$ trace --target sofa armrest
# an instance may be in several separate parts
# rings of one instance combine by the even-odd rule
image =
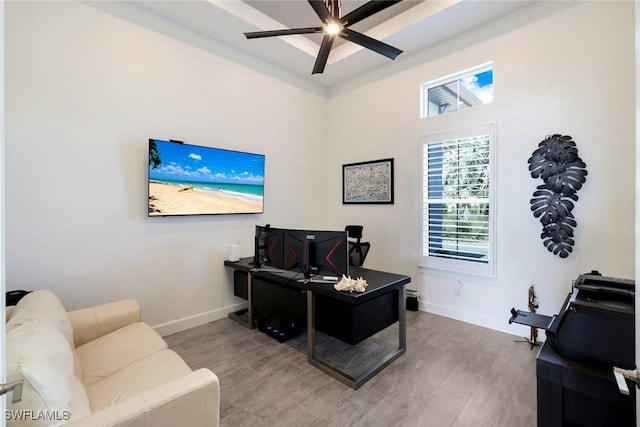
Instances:
[[[105,427],[109,426],[126,427],[141,427],[145,426],[164,427],[186,426],[219,427],[219,382],[217,376],[208,369],[199,369],[189,374],[128,399],[93,413],[86,417],[65,425],[69,427]]]
[[[74,345],[77,347],[92,340],[123,327],[141,321],[140,307],[137,301],[133,299],[127,299],[83,309],[75,310],[68,312],[73,331],[74,339]]]

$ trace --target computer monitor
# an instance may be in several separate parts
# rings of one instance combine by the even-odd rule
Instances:
[[[314,233],[316,237],[312,242],[312,257],[310,262],[312,270],[314,270],[314,274],[331,275],[341,276],[349,274],[348,240],[346,231],[318,231]]]
[[[283,232],[283,253],[284,269],[289,270],[295,270],[302,271],[304,261],[305,253],[304,253],[306,237],[309,233],[304,230],[297,230],[285,229]]]
[[[257,268],[265,266],[269,266],[277,268],[284,268],[283,255],[283,229],[271,228],[269,223],[264,226],[260,226],[256,225],[255,234],[255,245],[253,265]]]
[[[347,233],[343,231],[285,230],[283,232],[284,269],[301,271],[307,279],[312,275],[333,275],[337,276],[348,275],[348,248]]]

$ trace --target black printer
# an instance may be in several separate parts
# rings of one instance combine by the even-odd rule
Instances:
[[[577,277],[558,314],[550,316],[512,309],[510,321],[545,330],[547,340],[542,346],[536,358],[537,402],[537,427],[558,427],[569,426],[592,427],[612,426],[619,427],[636,427],[635,389],[630,387],[628,395],[621,394],[613,374],[613,366],[629,369],[635,368],[635,281],[603,276],[595,270]]]
[[[580,275],[574,282],[572,291],[567,297],[558,314],[553,316],[545,316],[513,309],[509,323],[513,322],[544,329],[549,343],[559,355],[577,360],[629,369],[635,369],[635,281],[602,276],[598,271],[593,272]]]

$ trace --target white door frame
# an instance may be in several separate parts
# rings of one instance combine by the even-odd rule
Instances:
[[[0,297],[5,296],[5,239],[4,194],[4,135],[5,131],[4,110],[5,99],[4,96],[4,80],[5,82],[4,70],[4,1],[0,1],[0,130],[0,230]],[[0,371],[0,383],[6,383],[6,366],[5,343],[5,322],[2,320],[0,328],[0,361],[2,368]],[[0,410],[2,415],[0,418],[0,425],[5,426],[6,423],[4,415],[6,407],[6,395],[0,399]],[[4,302],[0,300],[0,313],[1,319],[5,318],[6,307]]]
[[[635,177],[636,181],[635,204],[635,283],[639,283],[640,276],[639,272],[640,260],[640,222],[639,218],[640,208],[640,113],[640,5],[635,1],[635,60],[635,70],[636,92],[635,90],[636,118],[636,168]],[[640,300],[637,296],[635,299],[635,339],[636,369],[640,369],[640,363],[638,363],[640,354]],[[636,425],[640,425],[640,393],[636,392]],[[635,386],[631,383],[630,386]]]

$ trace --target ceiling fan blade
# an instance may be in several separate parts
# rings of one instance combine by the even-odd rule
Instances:
[[[280,36],[291,35],[304,34],[319,33],[323,31],[323,27],[311,27],[307,28],[303,28],[289,29],[278,30],[264,31],[248,32],[244,33],[247,39],[261,38],[265,37]]]
[[[387,57],[393,60],[403,51],[387,44],[358,32],[345,28],[344,28],[339,36],[347,40],[353,42]]]
[[[372,0],[349,13],[343,17],[342,16],[341,22],[345,25],[352,25],[377,13],[401,1],[402,0]]]
[[[334,41],[336,37],[325,35],[323,38],[321,46],[313,69],[312,74],[323,73],[330,52]]]
[[[332,17],[323,0],[308,0],[309,3],[313,8],[320,19],[324,22],[331,19]]]

